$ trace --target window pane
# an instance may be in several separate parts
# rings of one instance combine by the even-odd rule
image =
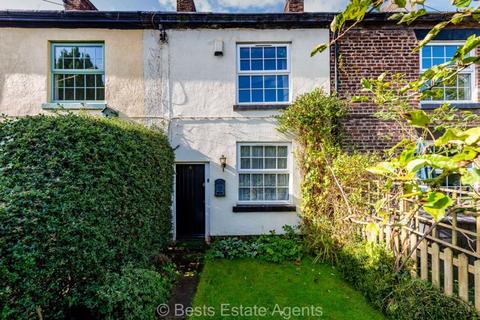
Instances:
[[[263,102],[263,90],[252,90],[252,102]]]
[[[253,146],[252,149],[252,155],[255,157],[263,157],[264,155],[263,150],[263,146]]]
[[[249,89],[250,87],[250,76],[240,76],[239,79],[239,88],[242,89]]]
[[[98,90],[97,88],[96,95],[96,99],[97,101],[101,101],[105,100],[105,93],[104,88],[99,88]]]
[[[241,149],[241,156],[244,157],[250,156],[250,146],[241,146],[240,151]]]
[[[264,58],[275,58],[275,47],[267,47],[265,48],[264,49]]]
[[[264,200],[263,189],[264,188],[253,188],[251,194],[251,200],[255,201]]]
[[[69,101],[73,101],[74,99],[74,89],[72,88],[66,88],[64,92],[65,92],[64,99],[65,100]]]
[[[444,46],[432,46],[432,53],[433,57],[437,58],[438,57],[443,58],[445,55],[445,51]]]
[[[277,57],[280,58],[286,58],[287,56],[287,48],[285,47],[277,47]]]
[[[96,95],[95,89],[91,89],[87,88],[86,91],[86,93],[85,100],[90,101],[95,101],[95,93]]]
[[[447,60],[451,60],[454,55],[456,52],[459,46],[449,45],[445,47],[446,55]]]
[[[270,200],[268,201],[276,200],[276,189],[274,188],[265,188],[265,200]]]
[[[470,87],[471,83],[470,82],[470,74],[459,74],[458,77],[458,86],[461,87]]]
[[[256,70],[254,71],[263,70],[263,60],[251,60],[251,70]]]
[[[74,81],[75,75],[68,74],[70,75],[65,75],[64,78],[65,87],[68,87],[73,88],[75,85],[75,79]]]
[[[252,168],[253,169],[263,169],[263,158],[258,158],[260,159],[254,158],[252,160],[251,158]]]
[[[265,90],[265,102],[275,102],[277,101],[276,90],[270,89],[272,90]]]
[[[276,70],[276,60],[274,59],[268,59],[264,61],[266,62],[265,63],[264,70]]]
[[[278,90],[277,91],[277,101],[282,102],[288,101],[289,99],[288,100],[289,93],[288,89],[280,89]]]
[[[423,58],[422,61],[422,69],[428,69],[432,67],[431,58]]]
[[[250,187],[250,174],[240,174],[239,179],[239,183],[240,187]]]
[[[75,100],[81,101],[85,99],[85,88],[81,87],[80,88],[76,88],[75,91]]]
[[[264,179],[264,185],[266,186],[270,186],[275,187],[276,185],[276,175],[274,174],[265,174]]]
[[[250,70],[250,60],[241,60],[240,63],[240,70],[246,71]]]
[[[90,75],[85,75],[86,87],[90,87],[91,88],[95,87],[95,75],[92,75],[88,74]]]
[[[288,188],[278,188],[277,191],[277,199],[279,200],[283,200],[285,201],[289,199]]]
[[[278,158],[277,161],[277,168],[280,169],[286,169],[287,167],[287,159],[285,158]]]
[[[277,147],[275,146],[266,146],[265,149],[265,156],[268,157],[276,157],[276,153]]]
[[[286,70],[287,68],[287,60],[285,59],[278,59],[277,62],[277,69],[280,70]]]
[[[443,58],[433,58],[433,65],[439,65],[445,62],[445,59]]]
[[[252,186],[257,187],[263,187],[263,174],[252,174],[252,178],[251,176],[252,182]]]
[[[431,57],[432,53],[432,51],[431,46],[428,46],[428,45],[422,48],[422,56],[425,57]]]
[[[261,58],[259,59],[263,58],[263,48],[251,48],[251,58]]]
[[[263,88],[263,76],[253,76],[251,80],[252,88]]]
[[[245,102],[251,102],[251,98],[250,91],[248,90],[240,90],[239,93],[239,101],[240,103]]]
[[[274,76],[265,76],[264,79],[264,84],[265,88],[273,88],[273,90],[276,86],[276,77]]]
[[[250,158],[241,158],[241,169],[248,169],[252,168],[250,166]]]
[[[250,189],[248,188],[240,188],[239,191],[239,200],[242,201],[246,201],[250,200]]]
[[[278,174],[277,177],[277,186],[281,187],[284,186],[288,186],[289,175],[287,174]]]
[[[265,169],[276,169],[276,158],[265,158]]]
[[[241,59],[245,59],[246,57],[246,59],[250,58],[250,48],[240,48],[240,57]]]
[[[277,87],[280,88],[288,88],[288,77],[287,75],[283,75],[281,76],[277,76]]]
[[[288,151],[288,150],[287,146],[278,146],[277,148],[278,156],[281,157],[287,157]]]
[[[104,75],[96,75],[96,85],[97,89],[99,87],[103,87],[105,86],[104,79]]]

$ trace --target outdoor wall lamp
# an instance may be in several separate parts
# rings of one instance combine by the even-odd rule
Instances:
[[[222,171],[224,171],[227,164],[227,159],[225,155],[222,155],[219,160],[220,160],[221,168],[222,166]]]

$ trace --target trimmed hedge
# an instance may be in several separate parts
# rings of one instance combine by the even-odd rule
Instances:
[[[91,310],[100,309],[96,295],[110,273],[120,273],[123,267],[130,263],[140,268],[148,264],[154,254],[163,248],[171,239],[171,199],[174,155],[166,137],[162,132],[118,120],[68,114],[61,116],[36,116],[0,122],[0,284],[0,319],[26,319],[30,318],[61,319],[71,307],[83,306]]]
[[[394,257],[384,249],[369,243],[359,243],[354,245],[350,244],[345,246],[339,253],[337,267],[346,279],[355,288],[363,293],[371,304],[386,314],[390,319],[403,320],[419,319],[446,320],[454,319],[458,320],[477,319],[477,315],[474,307],[455,296],[449,297],[429,283],[418,279],[412,279],[408,272],[395,273],[393,268],[394,264]]]

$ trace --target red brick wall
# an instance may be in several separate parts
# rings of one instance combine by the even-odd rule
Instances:
[[[285,12],[304,12],[304,0],[286,0],[285,6],[284,9]]]
[[[75,10],[94,11],[98,9],[88,0],[63,0],[65,10]]]
[[[331,71],[332,79],[332,89],[337,91],[340,96],[348,99],[356,95],[361,95],[361,78],[374,78],[386,71],[393,73],[404,73],[409,81],[418,77],[419,69],[419,54],[411,51],[416,45],[417,41],[413,30],[403,27],[366,27],[349,31],[339,43],[338,52],[340,56],[337,68],[338,76],[336,80],[335,65],[332,63]],[[372,102],[364,102],[360,103],[351,103],[349,116],[345,123],[345,127],[347,132],[346,147],[362,151],[384,149],[392,146],[402,139],[402,135],[399,126],[394,123],[379,120],[373,114],[380,109]],[[331,48],[332,61],[335,56],[335,48]]]
[[[196,12],[196,8],[195,5],[194,0],[177,0],[177,12]]]

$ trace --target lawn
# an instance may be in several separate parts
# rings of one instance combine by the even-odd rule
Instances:
[[[384,319],[381,313],[369,306],[363,296],[348,286],[341,278],[334,268],[328,265],[314,263],[311,259],[305,259],[298,265],[293,263],[273,264],[255,260],[246,259],[244,260],[221,260],[207,261],[200,278],[200,282],[194,299],[192,312],[196,313],[190,319],[302,319],[346,319],[367,320]]]

